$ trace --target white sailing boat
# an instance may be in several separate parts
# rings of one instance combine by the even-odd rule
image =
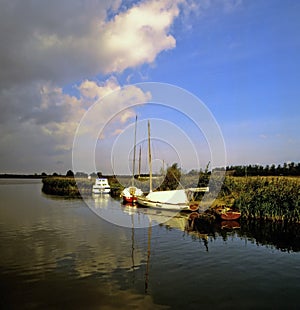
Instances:
[[[151,156],[150,133],[150,123],[148,120],[148,152],[149,168],[150,174],[149,172],[150,188],[148,196],[141,196],[137,197],[137,203],[143,206],[162,209],[178,211],[195,211],[199,209],[199,202],[193,201],[193,194],[196,192],[205,192],[209,191],[209,187],[197,188],[193,188],[173,190],[159,191],[152,191],[152,160]]]
[[[138,188],[134,185],[135,170],[135,166],[136,148],[136,139],[137,119],[137,115],[136,118],[135,125],[134,144],[133,164],[132,171],[132,182],[131,186],[124,188],[122,192],[121,193],[121,197],[123,198],[123,202],[133,204],[137,202],[137,197],[143,195],[143,194],[142,190]]]

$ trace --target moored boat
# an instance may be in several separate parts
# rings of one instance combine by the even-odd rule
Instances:
[[[150,191],[147,196],[138,196],[137,199],[138,204],[143,205],[141,206],[177,211],[197,211],[199,208],[199,202],[193,199],[194,195],[192,194],[195,192],[205,192],[209,191],[209,187],[197,188],[182,189],[159,191],[152,191],[152,162],[151,158],[150,135],[150,123],[148,120],[148,150],[149,174],[149,185]]]
[[[142,196],[143,195],[143,191],[140,189],[134,186],[131,186],[124,189],[121,194],[124,203],[129,203],[133,204],[137,202],[137,200],[138,196]]]
[[[235,220],[239,219],[241,216],[241,212],[237,211],[233,211],[231,208],[224,206],[220,207],[218,207],[214,209],[215,213],[223,220],[229,220],[227,221]]]
[[[95,184],[93,185],[92,192],[94,194],[109,194],[111,189],[107,179],[105,178],[98,178],[95,180]]]
[[[141,197],[141,196],[137,198],[137,202],[141,205],[146,207],[159,208],[169,210],[181,211],[182,210],[190,210],[189,205],[187,198],[187,196],[184,190],[172,190],[168,191],[157,191],[149,193],[146,197]]]
[[[194,191],[195,193],[198,189],[192,188],[190,189],[181,189],[177,190],[157,191],[151,192],[146,196],[138,196],[137,199],[138,204],[142,205],[142,206],[155,208],[168,210],[181,211],[197,211],[199,208],[199,202],[192,199]],[[206,189],[202,191],[208,191]]]
[[[132,175],[132,182],[131,186],[124,188],[120,195],[123,199],[123,203],[129,203],[133,204],[137,202],[137,196],[139,196],[143,195],[143,191],[135,186],[134,185],[135,181],[134,176],[135,178],[135,166],[136,146],[136,135],[137,121],[137,117],[136,115],[135,125],[134,144],[133,160]]]

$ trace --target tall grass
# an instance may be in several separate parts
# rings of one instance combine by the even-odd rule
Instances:
[[[85,178],[82,179],[70,177],[47,177],[42,180],[43,184],[42,191],[46,194],[62,196],[75,197],[80,197],[82,193],[88,195],[92,193],[92,187],[93,181]],[[79,191],[80,188],[80,193]]]
[[[282,220],[290,222],[300,222],[300,178],[282,177],[230,177],[226,177],[223,187],[223,190],[229,190],[234,199],[233,207],[237,208],[242,212],[242,216],[246,218],[255,218],[277,220]]]
[[[224,203],[229,205],[236,209],[240,210],[243,218],[252,219],[277,220],[289,222],[295,222],[300,223],[300,178],[286,177],[237,177],[227,176],[225,179],[217,200],[218,203]],[[77,179],[64,177],[47,177],[42,180],[43,184],[42,191],[47,194],[74,197],[79,197],[82,195],[90,195],[92,191],[93,179],[89,180],[85,178],[81,179]],[[118,194],[123,187],[116,178],[109,178],[109,182],[112,187],[112,192]],[[215,183],[211,182],[210,187],[213,192]]]

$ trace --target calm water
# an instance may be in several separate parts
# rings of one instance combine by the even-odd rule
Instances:
[[[49,197],[41,194],[41,182],[37,180],[0,180],[0,262],[1,308],[6,309],[195,309],[298,309],[300,302],[300,239],[299,228],[285,227],[272,224],[265,226],[255,223],[241,223],[240,228],[233,229],[216,224],[212,227],[205,223],[195,222],[192,227],[187,215],[180,215],[163,224],[151,227],[148,223],[167,218],[170,214],[159,214],[143,209],[132,209],[122,206],[120,202],[109,197],[95,201],[95,210],[105,217],[113,216],[128,220],[129,228],[121,227],[104,220],[95,214],[83,201]],[[147,228],[136,228],[146,224]]]

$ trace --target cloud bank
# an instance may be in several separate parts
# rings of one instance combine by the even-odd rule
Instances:
[[[181,10],[187,3],[182,0],[153,0],[143,1],[127,6],[122,1],[116,0],[105,1],[97,0],[67,0],[57,1],[3,0],[0,4],[0,104],[1,108],[0,121],[1,134],[0,139],[1,150],[0,155],[0,172],[30,172],[36,169],[44,169],[50,172],[55,170],[62,172],[71,167],[71,151],[73,138],[80,119],[91,105],[98,99],[121,86],[115,76],[126,70],[154,62],[158,54],[176,46],[176,40],[170,31],[175,19],[179,16]],[[136,87],[132,87],[130,98],[149,99],[149,94],[144,94]],[[76,95],[64,91],[64,85],[76,83]],[[119,109],[122,105],[122,100],[111,103],[110,109]],[[133,113],[128,113],[119,122],[125,122]],[[106,77],[101,82],[94,77],[98,75]],[[96,121],[105,121],[105,115],[100,115]]]

